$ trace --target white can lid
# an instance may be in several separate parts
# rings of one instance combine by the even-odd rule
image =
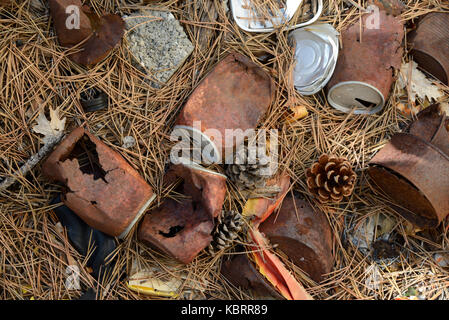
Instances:
[[[304,95],[309,95],[314,94],[323,88],[330,79],[335,68],[338,56],[338,33],[330,24],[318,24],[294,30],[290,33],[290,37],[295,45],[295,54],[296,64],[293,73],[294,86],[298,92]]]
[[[303,0],[283,0],[284,6],[279,8],[278,12],[273,12],[272,17],[257,17],[257,12],[251,2],[251,0],[230,0],[230,5],[234,20],[240,28],[248,32],[272,32],[277,28],[285,26],[293,17],[298,9],[302,4]],[[289,30],[309,25],[318,20],[322,13],[323,9],[323,0],[317,0],[317,10],[312,18],[303,23],[287,27],[286,30]],[[263,20],[260,18],[268,18],[267,20]],[[266,8],[267,12],[270,8]]]
[[[338,110],[348,113],[355,109],[353,114],[373,114],[379,112],[383,107],[385,103],[385,99],[381,92],[375,87],[365,82],[353,81],[347,81],[345,82],[340,82],[329,89],[328,94],[328,101],[331,106]]]

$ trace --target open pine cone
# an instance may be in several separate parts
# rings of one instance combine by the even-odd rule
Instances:
[[[356,175],[353,171],[350,163],[346,159],[325,155],[320,156],[319,160],[313,164],[311,168],[306,171],[307,183],[309,190],[321,203],[332,202],[338,202],[342,201],[343,197],[347,197],[351,195],[355,185]]]
[[[208,253],[212,256],[216,256],[216,253],[229,247],[232,245],[234,240],[238,238],[238,234],[242,229],[244,223],[242,215],[238,212],[234,211],[222,211],[222,216],[215,229],[213,235],[213,240],[210,244],[207,249]]]
[[[259,147],[255,153],[250,153],[247,146],[245,145],[238,148],[234,162],[234,164],[229,164],[226,168],[226,174],[230,180],[234,182],[239,189],[244,190],[250,190],[264,187],[266,180],[271,176],[267,176],[267,173],[272,165],[270,157],[266,155],[265,148]],[[261,154],[266,156],[259,157],[260,153]]]

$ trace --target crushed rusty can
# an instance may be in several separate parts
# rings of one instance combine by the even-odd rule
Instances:
[[[417,29],[413,30],[408,37],[408,41],[410,46],[414,61],[418,62],[418,66],[434,76],[442,82],[447,85],[449,84],[449,58],[448,54],[449,50],[449,13],[434,12],[428,14],[422,18],[418,25]]]
[[[278,212],[273,214],[260,225],[259,230],[269,239],[271,244],[274,245],[291,259],[293,263],[299,267],[315,281],[320,282],[323,278],[323,276],[331,271],[333,265],[332,244],[332,233],[325,214],[319,210],[310,206],[308,202],[297,197],[287,196],[283,201]]]
[[[368,172],[375,186],[390,199],[389,205],[405,218],[414,224],[422,228],[436,228],[449,213],[449,156],[446,150],[441,150],[438,146],[446,148],[449,137],[447,126],[441,127],[441,122],[438,117],[423,113],[417,122],[411,125],[406,132],[395,134],[392,138],[373,158],[369,164]],[[440,143],[444,133],[446,142],[442,144]]]
[[[243,252],[238,254],[232,255],[229,259],[225,259],[222,263],[220,271],[224,278],[230,283],[236,287],[246,290],[249,290],[255,298],[266,299],[275,299],[280,300],[284,299],[283,297],[263,275],[258,270],[253,261],[251,261],[246,253]]]
[[[192,138],[203,151],[206,147],[209,152],[201,152],[206,163],[216,163],[225,158],[226,154],[233,154],[234,148],[242,143],[244,139],[243,135],[238,137],[228,133],[236,131],[244,132],[249,129],[255,129],[259,121],[265,113],[270,105],[274,94],[274,82],[266,72],[248,58],[238,53],[232,53],[216,64],[212,71],[205,77],[191,95],[181,111],[176,121],[173,134],[180,136],[186,135]]]
[[[85,222],[90,226],[109,235],[124,238],[138,221],[156,196],[150,186],[124,158],[82,127],[79,127],[73,131],[57,146],[44,163],[42,169],[44,175],[52,180],[63,183],[66,189],[62,198],[63,203],[73,211]]]
[[[170,185],[180,179],[182,183],[177,186],[176,191],[185,196],[181,201],[169,198],[165,199],[162,205],[150,211],[145,217],[139,227],[138,236],[139,240],[173,257],[183,263],[188,264],[197,256],[199,252],[208,246],[212,240],[211,235],[215,225],[215,220],[221,212],[226,192],[226,176],[194,164],[187,163],[183,164],[172,165],[164,177],[164,184]]]

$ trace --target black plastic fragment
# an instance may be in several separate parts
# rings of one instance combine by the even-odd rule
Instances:
[[[107,94],[97,89],[93,88],[81,93],[80,101],[83,108],[85,112],[91,112],[100,110],[104,109],[108,107],[108,98]]]
[[[93,251],[88,260],[86,266],[92,268],[92,276],[99,281],[103,280],[113,269],[115,261],[111,260],[112,254],[116,248],[116,243],[114,237],[112,237],[92,228],[82,220],[70,209],[67,206],[63,205],[53,209],[62,225],[67,231],[68,238],[73,246],[81,255],[85,256],[89,253],[89,249]],[[59,195],[51,201],[51,204],[56,204],[61,202],[61,195]]]

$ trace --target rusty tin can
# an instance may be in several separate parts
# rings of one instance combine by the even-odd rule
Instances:
[[[235,286],[245,290],[250,290],[253,295],[257,298],[264,298],[262,299],[270,298],[279,300],[283,300],[284,298],[274,287],[257,269],[255,265],[248,257],[249,256],[245,253],[233,255],[230,259],[223,262],[221,268],[221,273],[229,282]]]
[[[368,15],[362,16],[362,25],[355,23],[341,33],[342,45],[334,74],[327,86],[328,91],[327,96],[330,105],[339,110],[348,113],[354,110],[354,114],[373,114],[382,110],[389,96],[393,80],[394,69],[400,69],[402,54],[402,40],[404,36],[404,27],[400,17],[395,17],[391,15],[387,15],[385,11],[381,10],[378,15],[377,26],[366,20],[374,18]]]
[[[243,142],[244,137],[234,139],[234,135],[229,135],[229,130],[241,130],[254,129],[270,105],[274,94],[274,82],[267,73],[248,58],[238,53],[232,53],[227,56],[215,66],[211,72],[205,77],[191,95],[181,111],[175,124],[174,130],[187,130],[191,137],[199,136],[201,140],[198,144],[205,148],[205,143],[212,145],[212,152],[206,157],[208,162],[218,162],[226,154],[226,150],[232,152],[235,146]]]
[[[449,213],[449,156],[432,144],[417,136],[407,133],[398,133],[392,137],[391,141],[378,152],[370,162],[368,172],[376,187],[380,189],[391,201],[390,205],[399,213],[414,224],[423,228],[436,228]]]
[[[428,72],[447,85],[449,84],[449,58],[448,54],[449,50],[449,13],[438,13],[436,12],[427,14],[419,23],[417,29],[411,32],[408,38],[413,58],[421,68]]]
[[[220,215],[226,192],[226,176],[204,168],[198,165],[186,164],[179,164],[171,167],[164,178],[164,183],[173,182],[179,179],[183,181],[178,187],[177,191],[186,197],[180,201],[166,198],[161,206],[152,210],[143,220],[138,230],[138,239],[186,264],[190,263],[200,251],[207,247],[212,240],[211,234],[214,228],[215,223],[214,219]]]
[[[112,236],[125,237],[136,223],[155,197],[152,189],[140,175],[120,155],[83,128],[79,127],[72,132],[61,142],[44,163],[42,168],[43,174],[52,180],[62,182],[67,189],[62,198],[64,204],[72,210],[91,227]]]
[[[306,201],[293,196],[287,196],[283,201],[278,214],[273,214],[259,226],[259,230],[266,235],[272,245],[277,245],[278,249],[285,253],[293,262],[310,276],[314,281],[319,282],[323,279],[323,275],[329,273],[333,266],[332,243],[332,233],[325,214],[317,209],[312,208]]]
[[[416,120],[410,124],[406,130],[406,132],[412,134],[421,138],[438,148],[447,155],[449,156],[449,119],[443,110],[441,110],[439,104],[435,104],[428,107],[419,113]]]

